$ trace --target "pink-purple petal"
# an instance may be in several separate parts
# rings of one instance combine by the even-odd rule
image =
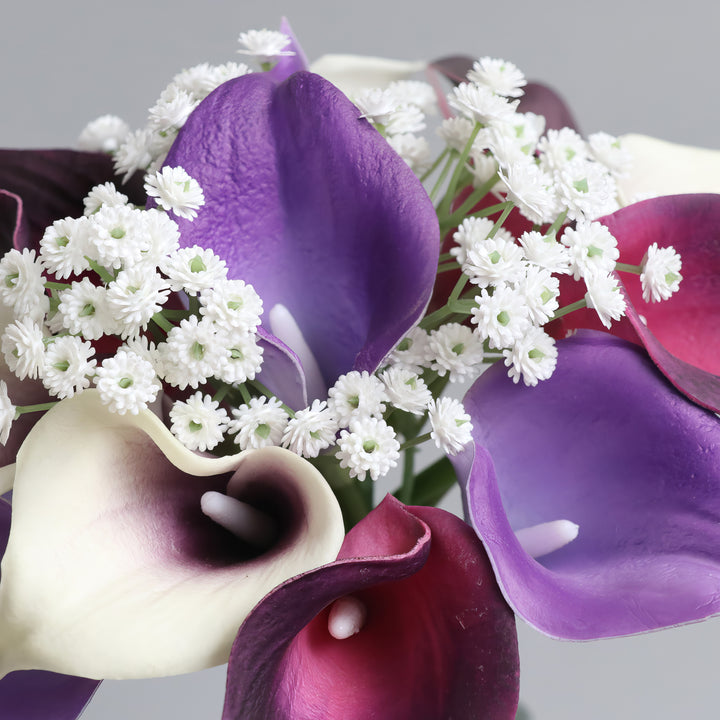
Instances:
[[[514,620],[495,584],[487,558],[472,530],[456,517],[435,508],[406,508],[392,498],[388,498],[350,531],[336,562],[292,579],[269,594],[253,611],[241,628],[231,654],[223,720],[331,720],[335,718],[390,720],[432,720],[449,717],[497,720],[515,718],[518,692],[518,657]],[[340,641],[328,635],[328,604],[349,593],[361,600],[369,610],[366,624],[356,636]]]
[[[0,679],[0,717],[8,719],[19,718],[26,720],[74,720],[79,716],[99,685],[99,681],[42,671],[20,671],[11,673]],[[0,558],[4,553],[9,534],[11,513],[9,504],[0,499]]]
[[[269,77],[279,82],[284,80],[291,76],[295,72],[308,70],[309,64],[306,56],[287,19],[284,16],[281,21],[279,30],[290,38],[290,42],[285,49],[296,53],[290,56],[280,56],[271,70],[267,73]]]
[[[536,628],[554,637],[584,639],[632,634],[702,619],[720,611],[720,422],[715,415],[687,401],[658,372],[641,348],[603,333],[583,331],[559,344],[558,368],[551,379],[531,388],[513,384],[500,364],[486,372],[469,391],[464,403],[473,420],[475,450],[456,460],[469,518],[485,545],[506,598],[517,613]],[[519,545],[513,531],[562,518],[579,524],[578,537],[560,550],[534,560]]]
[[[328,386],[349,369],[372,370],[422,314],[431,293],[439,250],[439,234],[435,211],[418,179],[342,93],[319,76],[301,72],[279,84],[262,75],[248,75],[226,83],[206,98],[189,118],[169,154],[165,164],[184,167],[203,187],[206,203],[192,223],[180,220],[181,244],[210,246],[227,261],[231,276],[251,282],[261,296],[267,311],[279,302],[288,308],[316,357]]]

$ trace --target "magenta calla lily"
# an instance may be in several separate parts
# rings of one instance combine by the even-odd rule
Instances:
[[[495,720],[515,718],[518,695],[518,654],[514,618],[498,590],[483,548],[469,527],[453,515],[435,508],[407,508],[390,496],[348,533],[336,562],[289,580],[271,593],[255,608],[240,630],[232,650],[223,720],[333,720],[342,716],[345,720],[433,720],[450,717]],[[355,636],[338,641],[328,633],[328,604],[351,593],[367,607],[366,623]]]
[[[100,681],[40,671],[21,671],[12,673],[0,680],[0,716],[4,718],[21,718],[25,720],[74,720],[79,716],[97,688]],[[0,558],[4,552],[10,530],[11,511],[9,504],[0,499]]]
[[[660,369],[677,388],[697,403],[716,411],[720,410],[720,194],[686,194],[649,199],[626,207],[600,220],[617,239],[621,262],[637,265],[641,263],[649,245],[655,242],[661,247],[673,246],[682,258],[682,280],[679,291],[668,300],[658,303],[646,303],[643,299],[639,277],[630,273],[620,273],[628,302],[627,318],[611,326],[610,332],[642,344]],[[580,310],[564,316],[560,321],[564,331],[582,327],[597,327],[599,323],[593,310]],[[568,303],[575,298],[566,296]]]
[[[720,419],[684,398],[661,376],[640,347],[603,333],[583,331],[559,344],[558,368],[550,379],[533,388],[513,384],[499,364],[483,375],[466,394],[465,407],[472,417],[474,450],[455,460],[469,518],[486,547],[505,597],[522,619],[551,636],[578,640],[638,633],[698,620],[720,612]],[[565,519],[580,526],[576,540],[535,560],[522,547],[514,531]]]
[[[0,672],[34,668],[97,678],[147,677],[188,672],[226,662],[238,626],[255,604],[280,581],[334,559],[345,535],[340,508],[325,480],[310,463],[282,448],[268,448],[220,458],[200,456],[182,447],[154,414],[146,410],[136,416],[111,414],[102,404],[96,391],[88,390],[53,407],[33,428],[18,454],[13,492],[12,523],[0,580]],[[278,537],[265,551],[253,551],[202,513],[199,499],[208,490],[224,492],[267,512],[277,523]]]
[[[202,186],[206,202],[194,222],[179,221],[182,245],[210,247],[226,260],[230,275],[252,283],[264,301],[266,324],[270,309],[279,304],[287,308],[319,365],[324,383],[331,386],[339,375],[353,369],[374,371],[389,351],[421,317],[432,291],[439,250],[439,230],[434,208],[419,181],[404,162],[339,90],[316,74],[298,72],[280,84],[263,75],[248,75],[225,83],[204,100],[190,116],[169,153],[165,165],[183,167]]]

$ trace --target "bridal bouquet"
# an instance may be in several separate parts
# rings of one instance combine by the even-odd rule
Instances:
[[[505,60],[454,57],[428,65],[336,56],[309,65],[286,22],[280,32],[254,31],[240,35],[242,62],[185,69],[163,90],[144,127],[133,131],[117,116],[101,116],[82,132],[79,151],[0,150],[0,329],[0,433],[4,448],[0,484],[0,718],[76,719],[102,679],[183,674],[229,661],[224,719],[512,719],[517,711],[519,673],[515,615],[554,638],[586,640],[644,632],[707,618],[720,609],[720,194],[668,194],[701,186],[709,155],[636,136],[580,135],[561,99]],[[464,520],[435,507],[457,482],[463,495]],[[374,492],[374,483],[387,475],[392,494]],[[437,449],[429,462],[417,450],[424,444]],[[429,83],[410,78],[425,68]]]

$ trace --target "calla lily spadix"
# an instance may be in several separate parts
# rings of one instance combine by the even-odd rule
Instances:
[[[436,720],[440,718],[472,718],[476,720],[509,720],[516,717],[519,670],[515,621],[496,585],[488,559],[473,530],[455,516],[436,508],[406,507],[389,496],[349,532],[336,561],[292,579],[273,591],[255,608],[240,629],[231,654],[223,720],[366,720]],[[340,614],[358,606],[364,609],[352,630],[338,639],[336,609],[341,605]]]
[[[149,410],[136,416],[110,414],[93,389],[58,404],[35,425],[18,454],[13,495],[12,524],[0,580],[0,668],[3,673],[28,667],[96,678],[146,677],[189,672],[225,662],[238,626],[256,603],[278,583],[335,558],[345,532],[339,507],[324,478],[308,462],[281,448],[270,448],[219,458],[201,456],[185,449]],[[201,495],[212,490],[241,499],[276,520],[277,540],[264,551],[251,548],[204,515],[200,508]]]
[[[642,348],[604,333],[584,331],[558,343],[558,366],[551,378],[530,389],[513,383],[499,364],[484,373],[465,396],[465,408],[472,417],[474,450],[453,459],[463,488],[467,515],[485,545],[505,597],[519,616],[546,634],[560,638],[581,640],[638,633],[699,620],[720,612],[720,420],[714,414],[688,401],[660,375]],[[578,524],[577,537],[555,551],[534,559],[522,547],[515,532],[561,520]]]
[[[202,187],[206,203],[192,222],[179,219],[182,246],[200,245],[212,249],[226,261],[230,275],[251,283],[264,302],[263,322],[268,330],[269,311],[279,304],[287,310],[317,362],[326,388],[348,370],[374,371],[386,355],[422,316],[432,291],[439,252],[438,220],[433,206],[417,177],[352,103],[334,86],[317,75],[299,71],[280,84],[261,74],[247,75],[227,82],[210,94],[191,114],[166,158],[166,166],[182,166]],[[274,389],[278,374],[265,359],[262,382]]]

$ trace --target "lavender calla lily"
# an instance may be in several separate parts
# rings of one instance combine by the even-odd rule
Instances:
[[[7,718],[16,717],[25,720],[74,720],[78,717],[98,686],[100,681],[40,671],[18,671],[10,674],[0,680],[0,716]],[[0,499],[0,557],[4,552],[10,530],[11,511],[9,504]]]
[[[317,720],[375,718],[379,720],[432,720],[447,717],[499,720],[515,718],[518,693],[518,658],[514,619],[498,590],[483,548],[469,527],[453,515],[434,508],[407,508],[390,496],[349,532],[336,562],[290,580],[272,592],[253,611],[240,629],[231,653],[224,719]],[[329,604],[351,594],[367,608],[365,625],[352,637],[337,639],[328,632]]]
[[[687,401],[660,375],[640,347],[603,333],[584,331],[560,343],[558,366],[552,378],[531,389],[513,384],[499,365],[481,376],[466,396],[465,407],[472,417],[474,450],[455,460],[469,518],[486,547],[505,597],[522,619],[551,636],[578,640],[637,633],[702,619],[720,611],[720,420],[713,414]],[[565,546],[535,560],[524,550],[514,531],[565,519],[580,526],[577,537]]]
[[[339,90],[318,75],[300,72],[278,84],[263,75],[248,75],[224,84],[205,99],[190,116],[169,153],[165,165],[182,167],[202,185],[206,203],[193,222],[179,221],[183,246],[198,244],[212,248],[227,261],[230,276],[250,282],[262,297],[266,311],[279,304],[288,309],[319,365],[325,385],[332,385],[338,376],[352,369],[374,371],[387,353],[420,318],[431,294],[439,251],[439,233],[436,213],[420,182],[397,154]]]
[[[18,454],[13,495],[12,524],[0,581],[0,670],[6,672],[30,667],[92,677],[143,677],[188,672],[225,662],[238,626],[256,602],[283,580],[335,558],[344,534],[340,509],[325,480],[310,464],[288,451],[273,447],[221,458],[204,457],[184,449],[152,412],[123,416],[109,413],[93,389],[58,404],[35,425]],[[253,551],[201,513],[200,498],[207,490],[226,491],[229,496],[241,498],[275,518],[279,528],[278,538],[266,551]]]

